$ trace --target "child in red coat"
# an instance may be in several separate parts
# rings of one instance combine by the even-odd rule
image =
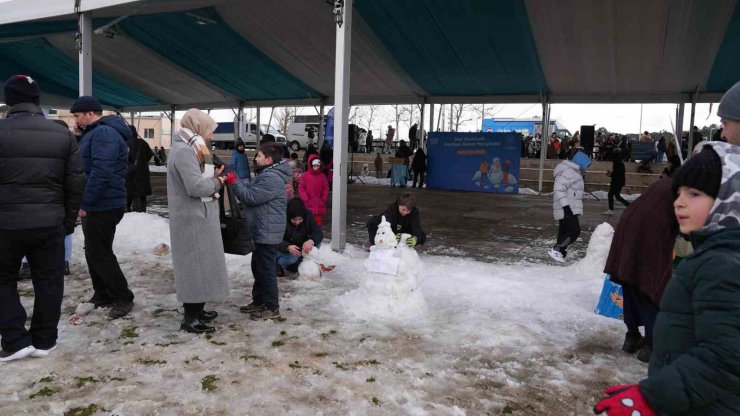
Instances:
[[[320,158],[316,155],[310,155],[308,162],[309,169],[301,175],[298,189],[300,197],[303,200],[306,207],[313,215],[318,225],[322,226],[322,218],[326,211],[326,203],[328,199],[329,191],[329,184],[326,176],[323,172]]]

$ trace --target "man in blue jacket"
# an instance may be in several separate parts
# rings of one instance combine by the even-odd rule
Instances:
[[[94,293],[89,302],[98,307],[113,306],[108,316],[112,319],[121,318],[129,313],[133,307],[134,295],[128,287],[127,280],[120,268],[112,247],[117,225],[123,217],[126,205],[126,194],[125,177],[127,172],[128,156],[127,142],[132,139],[131,130],[121,117],[113,115],[102,116],[102,106],[94,97],[82,96],[75,101],[70,110],[74,117],[77,126],[83,133],[80,143],[85,172],[88,178],[79,215],[82,220],[83,231],[85,238],[85,255],[92,281]]]

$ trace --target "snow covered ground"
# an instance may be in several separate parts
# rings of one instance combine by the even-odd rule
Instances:
[[[89,310],[90,283],[82,251],[81,229],[75,232],[73,274],[67,278],[58,349],[45,359],[26,359],[0,365],[0,414],[65,414],[98,409],[98,414],[220,415],[241,414],[266,415],[372,415],[587,414],[606,385],[638,382],[648,367],[620,351],[624,328],[621,322],[593,314],[603,280],[602,268],[614,230],[604,223],[593,232],[586,257],[565,266],[529,263],[486,264],[469,258],[424,255],[421,289],[427,305],[426,315],[412,319],[363,319],[363,314],[351,313],[344,294],[359,287],[368,253],[350,245],[343,254],[330,253],[326,261],[338,265],[320,281],[280,280],[282,321],[253,322],[238,311],[238,306],[248,303],[253,279],[249,267],[250,257],[226,256],[233,291],[226,301],[206,305],[220,313],[214,336],[199,336],[178,332],[182,309],[175,297],[171,255],[155,256],[154,247],[169,242],[168,221],[153,214],[127,213],[119,227],[114,248],[136,297],[133,313],[125,319],[108,321],[105,310]],[[27,310],[31,311],[33,288],[27,280],[19,284]],[[77,311],[80,315],[78,324],[69,323]]]

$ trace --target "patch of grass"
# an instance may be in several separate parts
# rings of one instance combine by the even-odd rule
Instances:
[[[313,357],[320,358],[328,356],[330,354],[327,352],[317,352],[312,354]]]
[[[226,342],[223,342],[214,340],[210,340],[210,344],[211,343],[218,346],[226,345]]]
[[[23,291],[19,291],[19,295],[22,297],[34,297],[34,291],[32,290],[25,290]]]
[[[271,343],[272,347],[279,347],[284,345],[284,341],[282,340],[276,340]]]
[[[47,376],[42,378],[39,380],[39,383],[51,383],[53,381],[53,377],[51,376]]]
[[[89,406],[85,407],[77,407],[70,409],[64,413],[64,416],[91,416],[99,410],[98,406],[94,404],[90,404]]]
[[[372,405],[375,406],[381,406],[382,404],[382,403],[377,397],[373,397],[371,401]]]
[[[274,319],[279,322],[285,322],[286,320],[287,319],[281,316],[278,317]]]
[[[502,409],[501,414],[513,414],[514,410],[514,408],[508,404]]]
[[[262,358],[258,356],[250,354],[250,355],[245,354],[239,357],[239,358],[246,361],[253,360],[258,360]]]
[[[181,343],[176,342],[173,342],[169,343],[158,343],[154,344],[155,346],[162,347],[168,347],[174,345],[178,345]]]
[[[89,377],[75,377],[77,387],[83,387],[85,384],[90,383],[96,383],[100,382],[92,376],[87,376]]]
[[[341,363],[337,362],[332,362],[332,364],[334,364],[336,368],[340,369],[344,371],[345,371],[349,370]]]
[[[198,357],[200,356],[196,355],[194,356],[188,360],[184,360],[185,364],[190,364],[192,362],[198,361],[202,363],[203,361]]]
[[[367,336],[362,337],[359,341],[361,343],[362,343],[370,337]]]
[[[120,377],[111,377],[110,380],[113,381],[125,381],[125,379]]]
[[[366,382],[371,383],[375,382],[377,380],[373,377],[369,377],[371,378],[366,379]]]
[[[283,331],[280,331],[280,335],[283,336],[287,335],[287,332],[285,330],[281,330]]]
[[[381,363],[374,359],[370,360],[363,360],[355,362],[354,365],[360,365],[364,366],[369,365],[380,365]]]
[[[207,375],[201,380],[202,390],[210,392],[215,390],[218,388],[215,384],[216,380],[220,380],[217,376],[213,375]]]
[[[135,361],[140,364],[149,366],[152,365],[165,364],[168,362],[164,360],[162,360],[161,360],[140,358]]]
[[[139,336],[137,332],[136,333],[137,327],[133,326],[135,327],[129,327],[125,328],[121,331],[120,338],[138,338]]]
[[[45,387],[38,391],[38,392],[34,393],[29,396],[30,399],[33,399],[37,397],[49,397],[60,391],[56,388]]]
[[[293,363],[289,363],[289,367],[295,369],[305,368],[303,366],[302,367],[298,361],[294,361]]]

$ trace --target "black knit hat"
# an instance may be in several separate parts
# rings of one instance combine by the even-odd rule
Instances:
[[[4,85],[4,90],[5,102],[9,107],[19,103],[31,103],[39,105],[40,101],[40,89],[36,81],[29,76],[25,75],[14,75],[7,80]]]
[[[102,113],[103,110],[101,105],[97,99],[91,96],[81,96],[75,100],[70,109],[70,113],[76,113],[97,112]]]
[[[672,187],[675,195],[681,186],[685,186],[700,190],[715,199],[719,192],[722,175],[722,161],[715,151],[709,146],[705,146],[700,153],[690,158],[674,173]]]
[[[305,218],[305,213],[306,211],[305,206],[302,200],[298,198],[293,198],[295,199],[290,200],[287,206],[287,210],[286,211],[288,219],[290,219],[298,217]]]

